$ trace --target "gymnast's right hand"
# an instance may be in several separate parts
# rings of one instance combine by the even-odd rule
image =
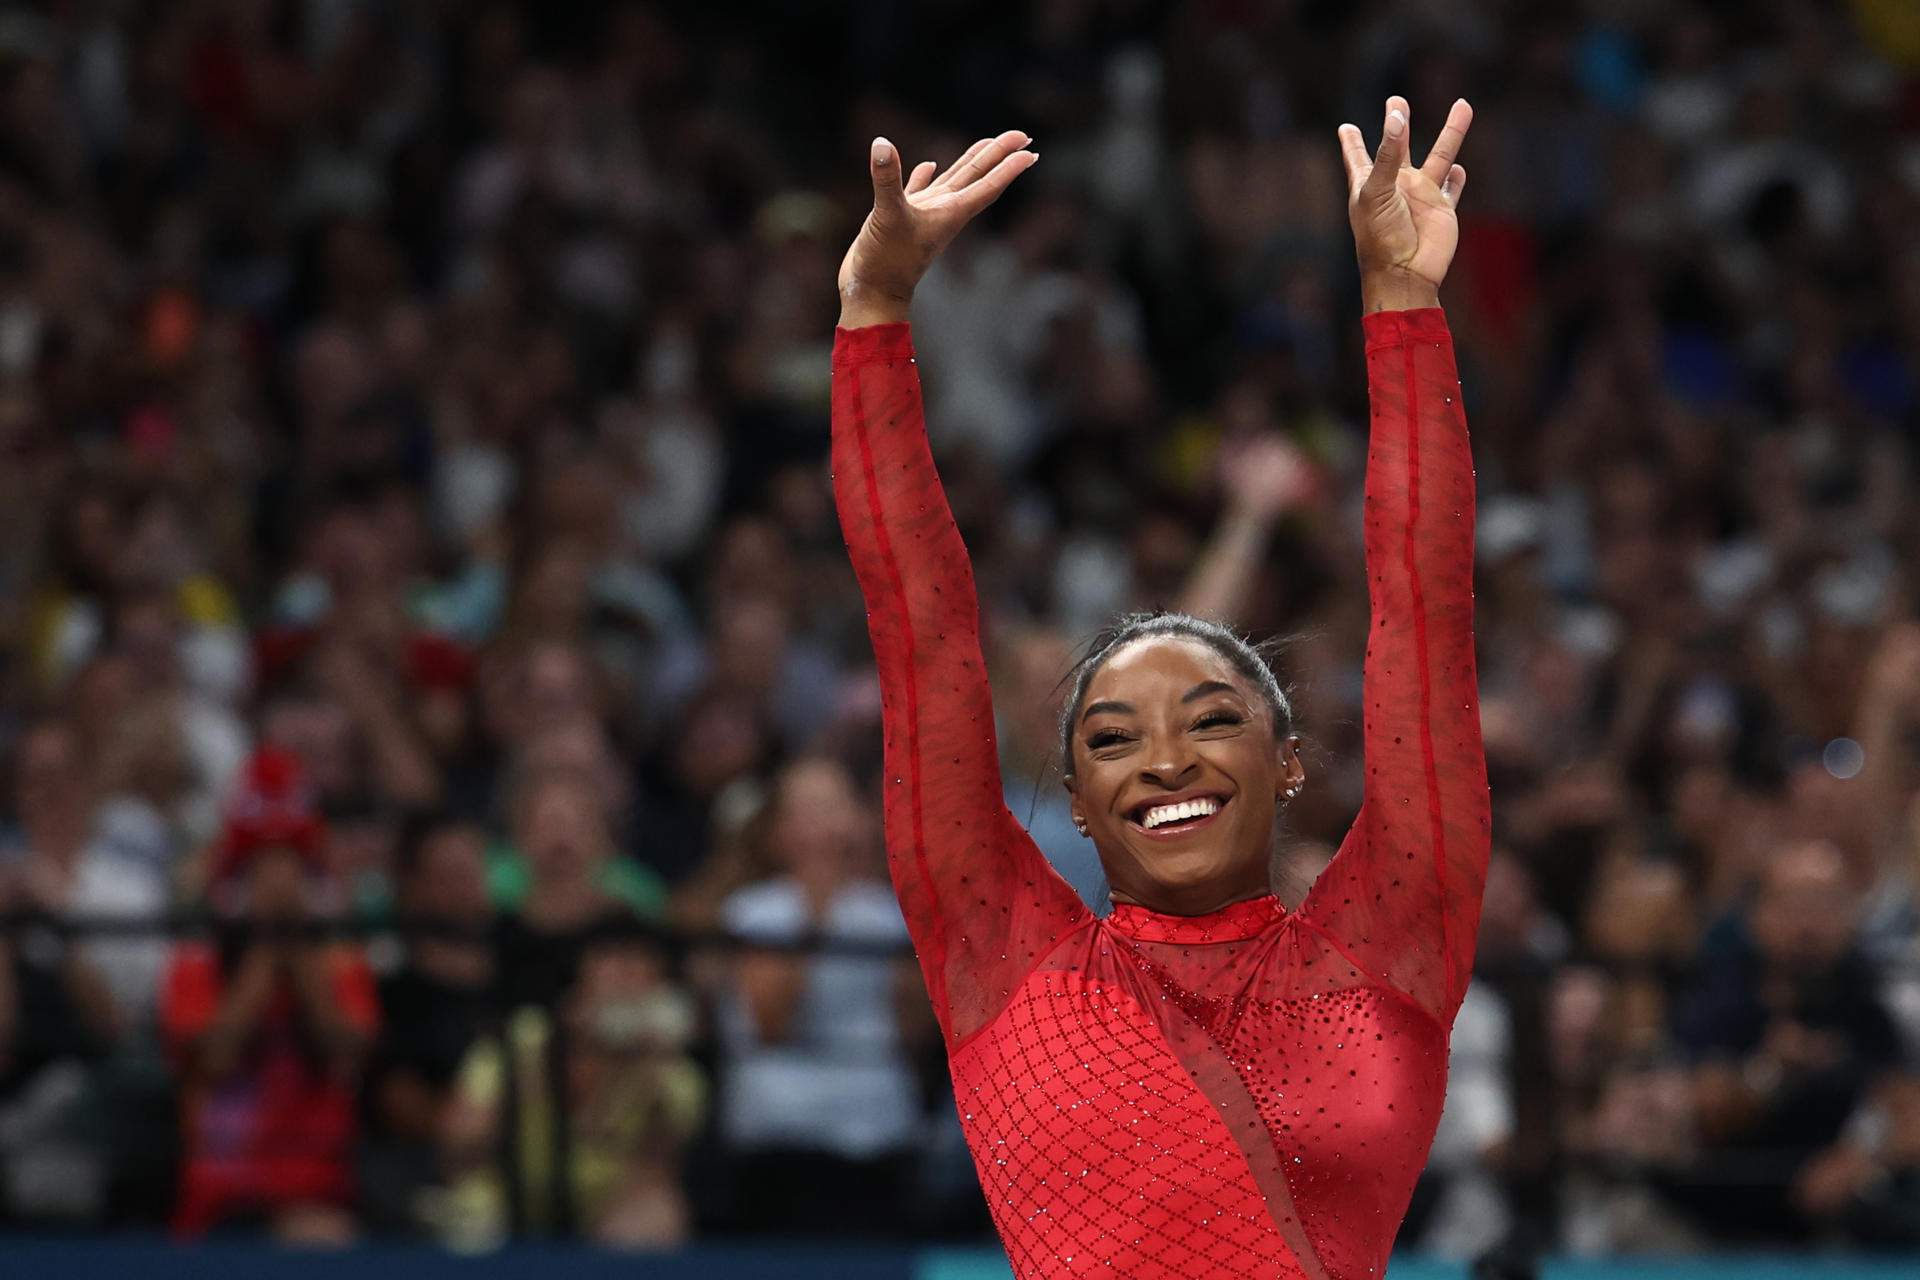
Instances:
[[[934,259],[969,221],[998,198],[1017,177],[1037,162],[1038,154],[1026,149],[1031,140],[1025,132],[1013,130],[979,141],[946,170],[936,176],[934,161],[921,162],[903,182],[899,152],[886,138],[875,138],[870,149],[870,168],[874,197],[873,207],[841,265],[838,282],[842,302],[840,325],[849,328],[907,321],[913,290]]]

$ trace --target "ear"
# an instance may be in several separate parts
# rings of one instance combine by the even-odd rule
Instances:
[[[1301,738],[1297,735],[1288,735],[1276,741],[1276,774],[1277,794],[1284,799],[1289,791],[1297,795],[1305,779],[1304,766],[1299,753]]]
[[[1078,793],[1074,776],[1066,773],[1062,778],[1062,782],[1070,797],[1069,806],[1070,817],[1076,827],[1080,828],[1084,834],[1087,821]]]

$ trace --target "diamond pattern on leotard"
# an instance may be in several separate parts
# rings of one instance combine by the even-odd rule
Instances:
[[[957,1102],[990,1208],[1017,1276],[1300,1276],[1261,1196],[1248,1178],[1245,1157],[1210,1102],[1198,1091],[1132,990],[1087,983],[1076,973],[1037,973],[991,1028],[953,1059]]]

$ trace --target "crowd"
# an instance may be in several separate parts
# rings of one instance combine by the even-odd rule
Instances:
[[[987,1226],[878,846],[878,694],[825,469],[834,266],[865,208],[865,142],[885,132],[915,161],[1005,126],[1031,131],[1047,162],[934,268],[915,311],[932,432],[981,588],[1010,807],[1090,902],[1105,889],[1062,804],[1052,713],[1077,640],[1125,607],[1180,605],[1274,638],[1312,750],[1276,879],[1296,901],[1358,807],[1365,385],[1335,127],[1404,90],[1423,138],[1460,93],[1477,105],[1460,257],[1447,289],[1480,474],[1479,662],[1496,831],[1477,978],[1455,1034],[1447,1117],[1401,1243],[1465,1255],[1514,1239],[1580,1252],[1920,1241],[1920,249],[1920,23],[1902,0],[1381,0],[681,3],[324,0],[40,0],[0,12],[0,836],[0,1222],[19,1228],[257,1231],[308,1243],[400,1234],[474,1248],[516,1231],[647,1247],[734,1233],[984,1237]]]

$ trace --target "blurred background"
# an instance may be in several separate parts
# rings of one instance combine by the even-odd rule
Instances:
[[[1047,161],[938,263],[915,307],[932,436],[981,587],[1010,806],[1089,901],[1105,890],[1061,803],[1051,715],[1076,644],[1118,609],[1180,605],[1293,641],[1280,662],[1312,749],[1281,878],[1296,902],[1359,804],[1365,374],[1335,126],[1405,91],[1421,149],[1456,95],[1476,103],[1461,251],[1446,289],[1478,459],[1480,671],[1496,833],[1476,981],[1455,1032],[1447,1114],[1400,1245],[1428,1258],[1920,1250],[1920,62],[1920,11],[1905,0],[1112,0],[651,3],[418,0],[38,0],[0,14],[0,1227],[44,1275],[111,1235],[261,1246],[403,1243],[472,1252],[535,1239],[676,1252],[757,1239],[993,1244],[878,843],[878,693],[825,469],[835,266],[867,206],[865,143],[878,132],[944,163],[976,135],[1024,127]]]

